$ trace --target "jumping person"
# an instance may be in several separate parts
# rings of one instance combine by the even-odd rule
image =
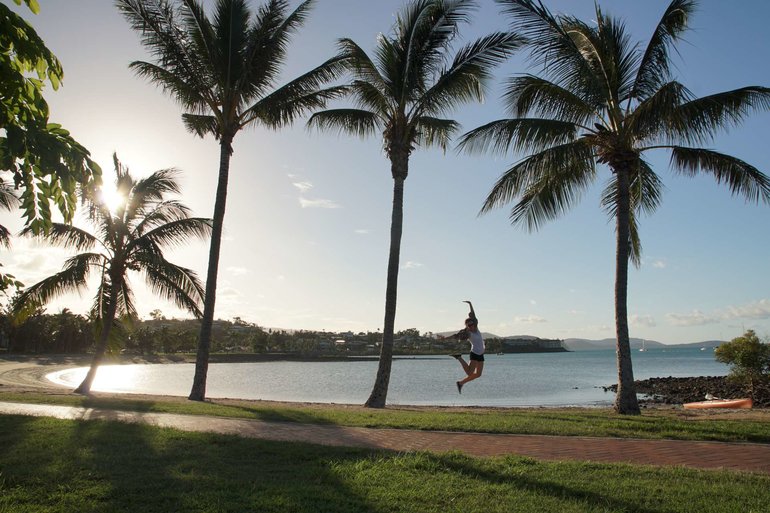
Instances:
[[[469,304],[470,310],[468,317],[465,321],[465,329],[458,333],[458,337],[467,338],[471,345],[471,349],[468,363],[463,359],[461,354],[456,354],[450,355],[460,362],[466,375],[464,379],[456,382],[457,389],[460,394],[462,393],[462,387],[468,382],[477,379],[481,377],[484,365],[484,359],[485,345],[482,334],[478,328],[478,320],[475,314],[471,301],[463,301]]]

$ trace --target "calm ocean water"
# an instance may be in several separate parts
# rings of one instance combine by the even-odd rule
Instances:
[[[450,357],[419,357],[394,359],[388,398],[388,404],[414,405],[464,406],[468,405],[513,407],[517,406],[608,405],[614,401],[614,393],[603,392],[603,387],[617,382],[615,350],[562,353],[487,355],[483,376],[465,386],[460,396],[454,382],[464,377],[460,365]],[[360,404],[367,400],[377,369],[377,361],[345,361],[341,362],[275,362],[210,364],[206,394],[210,398],[231,398],[305,402]],[[99,369],[93,388],[97,391],[188,396],[194,372],[194,364],[148,365],[105,366]],[[693,349],[656,349],[632,354],[635,378],[705,376],[726,375],[729,367],[715,361],[713,351]],[[75,388],[83,378],[87,369],[79,368],[49,374],[50,381]]]

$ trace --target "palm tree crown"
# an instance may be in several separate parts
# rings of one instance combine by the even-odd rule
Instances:
[[[253,124],[261,124],[269,128],[278,128],[289,124],[309,109],[322,108],[327,100],[339,94],[334,88],[320,90],[319,86],[336,77],[340,69],[336,60],[331,60],[278,88],[277,84],[290,39],[307,19],[314,0],[305,0],[293,12],[289,12],[289,2],[285,0],[270,0],[252,15],[246,0],[217,0],[211,19],[206,14],[202,2],[195,0],[118,0],[117,5],[134,29],[142,34],[142,42],[155,58],[155,62],[135,61],[129,65],[137,74],[157,84],[186,110],[183,119],[188,130],[200,136],[211,135],[229,146],[239,130]]]
[[[129,271],[138,271],[144,274],[147,283],[153,292],[200,318],[201,313],[199,307],[203,298],[203,289],[194,271],[169,262],[163,255],[163,248],[180,245],[194,238],[205,238],[211,233],[211,220],[191,217],[189,209],[178,201],[165,199],[168,194],[180,192],[175,171],[170,169],[158,171],[143,179],[135,180],[114,155],[117,190],[125,200],[113,213],[101,199],[100,190],[94,186],[85,191],[83,198],[88,219],[95,228],[93,233],[69,224],[54,223],[48,234],[38,236],[55,245],[73,249],[80,252],[67,260],[63,270],[26,289],[16,303],[20,307],[30,303],[44,304],[63,294],[85,289],[92,274],[98,275],[98,288],[90,314],[101,325],[101,334],[96,353],[94,369],[104,352],[114,320],[120,317],[136,317],[134,294],[128,278]],[[32,235],[32,228],[24,228],[22,235]],[[90,383],[80,391],[89,392]]]
[[[522,43],[519,37],[509,33],[499,32],[479,39],[459,49],[451,59],[451,46],[458,35],[459,27],[468,21],[476,3],[468,0],[415,0],[406,6],[397,18],[392,37],[379,36],[373,59],[351,39],[339,40],[339,59],[346,67],[352,79],[343,90],[356,104],[356,108],[333,109],[315,113],[308,122],[309,126],[321,129],[332,129],[362,137],[380,133],[385,153],[390,162],[394,184],[390,250],[387,275],[385,318],[380,360],[376,382],[366,406],[384,407],[390,373],[397,294],[397,285],[403,217],[403,187],[409,171],[409,157],[414,149],[424,146],[438,146],[445,150],[454,134],[459,130],[459,124],[454,120],[441,117],[464,102],[483,100],[484,87],[494,66],[506,59]]]
[[[682,175],[710,174],[720,183],[727,183],[732,193],[745,196],[748,200],[770,202],[770,179],[754,167],[737,158],[697,146],[711,143],[719,130],[738,123],[753,110],[770,108],[770,88],[751,86],[698,98],[671,76],[670,51],[686,30],[696,6],[695,0],[672,0],[646,46],[634,44],[621,21],[605,15],[597,4],[596,21],[589,24],[569,15],[553,16],[539,0],[496,0],[527,41],[532,65],[542,70],[543,76],[525,74],[510,78],[503,97],[512,118],[495,121],[464,134],[459,147],[471,151],[519,151],[528,155],[505,171],[488,195],[482,213],[516,201],[509,216],[513,224],[522,223],[532,230],[567,211],[597,178],[596,163],[606,164],[611,172],[601,197],[601,206],[617,223],[616,321],[618,330],[619,358],[625,356],[628,343],[626,305],[627,266],[629,259],[638,265],[641,252],[636,220],[640,212],[652,213],[661,202],[662,181],[642,154],[651,149],[669,149],[672,169]],[[637,409],[632,378],[626,398],[631,412]],[[624,380],[630,378],[630,355]]]

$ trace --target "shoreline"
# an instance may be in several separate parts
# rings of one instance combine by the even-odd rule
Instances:
[[[46,380],[47,374],[74,368],[90,366],[93,355],[0,355],[0,393],[39,393],[55,395],[71,394],[71,388]],[[726,377],[698,377],[684,378],[662,377],[637,381],[637,390],[640,395],[639,404],[642,409],[682,409],[681,403],[703,400],[704,389],[718,397],[731,397],[740,394],[740,388],[727,382]],[[210,363],[240,363],[282,361],[377,361],[379,357],[303,357],[281,354],[217,354],[210,357]],[[195,355],[180,354],[143,356],[137,355],[111,355],[104,358],[102,365],[159,364],[195,363]],[[111,396],[129,398],[146,398],[150,400],[186,401],[187,397],[143,394],[94,392],[95,396]],[[389,405],[390,408],[461,410],[480,410],[519,409],[522,407],[496,407],[480,406],[464,407]],[[361,407],[355,404],[294,402],[278,401],[283,404],[298,406],[316,405],[320,407]],[[215,398],[217,402],[227,401],[257,403],[261,402],[273,404],[277,401],[228,398]],[[399,355],[393,359],[415,359],[434,358],[438,355]],[[767,410],[770,406],[768,401],[755,401],[755,410]],[[532,406],[524,409],[557,409],[566,407]],[[608,385],[605,390],[614,390],[616,385]],[[584,406],[593,409],[597,406]]]

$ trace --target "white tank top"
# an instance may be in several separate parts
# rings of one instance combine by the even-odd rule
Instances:
[[[476,354],[483,355],[485,351],[485,346],[482,334],[479,330],[475,331],[476,332],[468,331],[471,347],[471,351]]]

